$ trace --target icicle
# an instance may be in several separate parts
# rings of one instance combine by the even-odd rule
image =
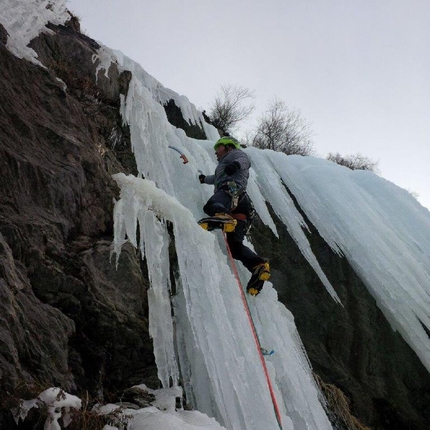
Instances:
[[[148,291],[149,311],[149,331],[150,335],[153,339],[154,351],[158,372],[158,376],[164,388],[178,385],[179,375],[174,345],[173,322],[171,314],[169,267],[169,236],[165,224],[158,220],[155,216],[153,212],[147,210],[144,222],[141,226],[143,232],[142,236],[146,242],[151,244],[151,251],[146,254],[150,282],[151,286]]]

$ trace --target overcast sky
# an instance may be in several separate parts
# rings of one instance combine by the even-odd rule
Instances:
[[[255,90],[256,118],[263,112],[269,101],[276,97],[283,100],[290,108],[297,108],[313,127],[315,150],[323,157],[329,152],[339,152],[344,155],[359,153],[379,161],[380,175],[408,190],[418,193],[420,203],[430,208],[430,25],[430,0],[144,0],[68,0],[68,8],[81,18],[81,29],[91,37],[114,49],[118,49],[136,61],[165,86],[185,96],[200,109],[207,109],[220,87],[226,84],[240,85]],[[241,129],[254,126],[252,120]]]

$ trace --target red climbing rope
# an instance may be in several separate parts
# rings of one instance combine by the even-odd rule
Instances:
[[[265,360],[263,355],[261,346],[251,314],[241,282],[239,278],[238,271],[229,247],[226,234],[227,233],[223,232],[223,236],[225,241],[226,247],[232,268],[240,290],[242,299],[244,306],[250,325],[251,329],[258,352],[262,366],[264,371],[270,394],[279,428],[282,430],[282,426],[281,417],[275,394],[273,388],[268,371]]]

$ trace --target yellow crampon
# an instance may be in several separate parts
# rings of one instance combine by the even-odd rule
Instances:
[[[265,262],[255,266],[251,278],[247,286],[247,291],[250,295],[255,296],[259,294],[263,286],[264,282],[270,278],[270,266],[268,262]]]
[[[260,291],[253,287],[250,287],[247,291],[250,295],[255,296],[259,294],[260,292]]]
[[[237,220],[235,219],[234,218],[233,222],[228,222],[230,223],[223,224],[223,231],[229,233],[229,232],[233,232],[235,229],[237,224]]]
[[[233,219],[231,222],[225,223],[219,223],[219,225],[222,225],[222,230],[227,233],[233,232],[235,229],[237,224],[237,220]],[[202,222],[198,224],[204,229],[210,231],[214,229],[213,227],[213,223],[207,222]]]

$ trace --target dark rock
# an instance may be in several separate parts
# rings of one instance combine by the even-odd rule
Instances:
[[[19,385],[32,385],[47,386],[51,384],[58,384],[69,390],[75,388],[73,377],[68,368],[67,344],[75,329],[74,322],[54,307],[38,300],[32,291],[25,267],[13,258],[12,251],[0,233],[0,360],[1,378],[0,397],[11,395]]]
[[[42,61],[50,66],[48,70],[15,57],[0,44],[0,92],[2,96],[0,107],[0,156],[2,171],[2,185],[0,191],[0,362],[2,373],[0,395],[4,411],[21,398],[33,398],[49,386],[58,386],[78,394],[89,390],[91,396],[109,395],[117,390],[144,382],[151,386],[157,385],[152,343],[148,333],[146,291],[149,284],[142,271],[140,259],[132,249],[124,248],[118,270],[110,260],[113,223],[113,200],[119,191],[110,174],[122,171],[136,171],[127,127],[123,127],[119,112],[120,94],[128,89],[131,74],[111,68],[108,78],[100,75],[96,81],[96,66],[91,59],[98,44],[66,27],[55,27],[56,34],[40,36],[32,45]],[[10,412],[0,413],[0,422],[8,422]],[[57,80],[60,70],[63,82]]]
[[[74,15],[69,11],[68,11],[70,18],[64,25],[67,27],[69,27],[75,31],[75,32],[80,33],[81,28],[80,27],[80,22],[78,17]]]
[[[191,124],[186,121],[183,116],[180,108],[175,104],[174,100],[170,99],[169,102],[164,105],[167,117],[170,123],[176,127],[180,128],[185,131],[186,135],[189,137],[197,139],[207,139],[206,135],[202,127],[197,124]]]
[[[6,45],[8,36],[8,34],[6,30],[3,26],[4,25],[0,24],[0,44]]]
[[[141,388],[137,387],[133,387],[123,391],[122,393],[119,393],[119,398],[115,401],[118,402],[118,400],[121,404],[125,404],[122,402],[128,402],[131,404],[135,405],[139,408],[143,408],[151,406],[156,399],[154,395],[149,393],[145,390]]]

